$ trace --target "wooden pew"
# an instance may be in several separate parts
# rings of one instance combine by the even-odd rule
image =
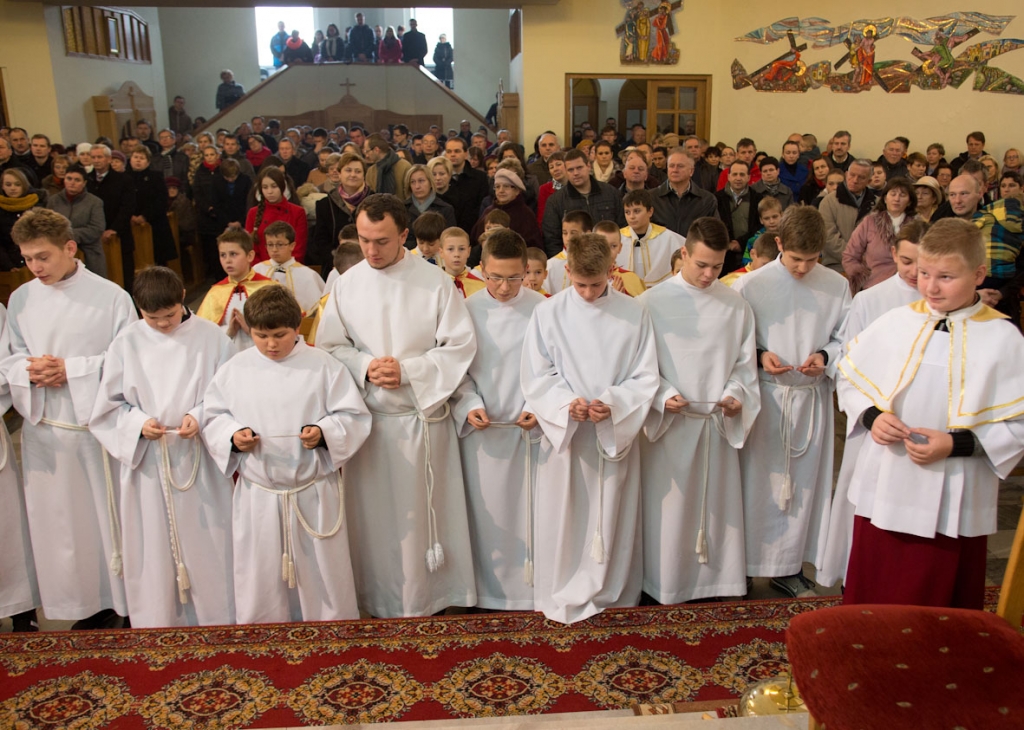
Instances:
[[[124,288],[124,279],[120,237],[115,234],[103,243],[103,250],[107,268],[107,279]]]
[[[198,286],[204,282],[203,259],[197,240],[193,240],[189,245],[183,247],[176,214],[172,211],[167,213],[178,254],[177,269],[172,263],[171,267],[180,273],[187,288]]]
[[[27,267],[23,267],[4,272],[0,272],[0,299],[5,307],[7,306],[11,295],[21,285],[30,281],[34,278],[30,271]]]

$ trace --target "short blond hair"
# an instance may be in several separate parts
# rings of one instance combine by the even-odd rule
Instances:
[[[72,227],[70,221],[62,215],[54,211],[43,208],[34,208],[27,211],[17,220],[12,229],[11,236],[15,244],[20,246],[39,239],[44,239],[61,249],[68,241],[72,240]]]
[[[783,213],[780,230],[780,238],[783,250],[809,254],[820,253],[824,250],[826,236],[825,223],[818,209],[811,206],[791,206]]]
[[[462,229],[455,226],[444,229],[440,235],[440,240],[443,245],[446,240],[455,238],[462,239],[469,243],[470,239],[468,234]]]
[[[986,264],[986,247],[983,234],[973,223],[957,218],[945,218],[933,223],[919,242],[919,256],[937,257],[952,256],[959,256],[969,268],[973,269]]]
[[[567,266],[572,274],[583,277],[593,277],[609,274],[613,261],[610,245],[603,235],[595,233],[584,233],[575,239],[567,254]]]

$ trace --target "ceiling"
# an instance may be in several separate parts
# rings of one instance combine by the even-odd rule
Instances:
[[[351,8],[396,8],[413,6],[420,7],[452,7],[458,9],[505,9],[530,5],[556,5],[560,0],[413,0],[404,5],[391,0],[360,0]],[[254,2],[250,0],[131,0],[124,5],[130,7],[212,7],[239,8],[261,6],[279,6],[347,7],[336,0],[268,0],[264,2]],[[110,2],[84,0],[73,4],[88,6],[110,6]],[[68,1],[43,0],[44,4],[55,5],[66,5]],[[33,0],[14,0],[23,2]]]

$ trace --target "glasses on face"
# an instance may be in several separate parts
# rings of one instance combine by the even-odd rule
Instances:
[[[503,277],[484,274],[484,278],[489,281],[499,285],[507,283],[511,285],[520,284],[525,280],[525,276],[509,277]]]
[[[291,243],[272,243],[268,242],[266,245],[267,250],[271,250],[286,249],[292,245]]]

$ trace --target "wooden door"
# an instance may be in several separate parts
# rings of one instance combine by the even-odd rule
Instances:
[[[694,134],[707,139],[709,134],[709,91],[707,79],[681,79],[650,78],[647,82],[648,139],[652,138],[658,134],[675,133],[681,137]]]

